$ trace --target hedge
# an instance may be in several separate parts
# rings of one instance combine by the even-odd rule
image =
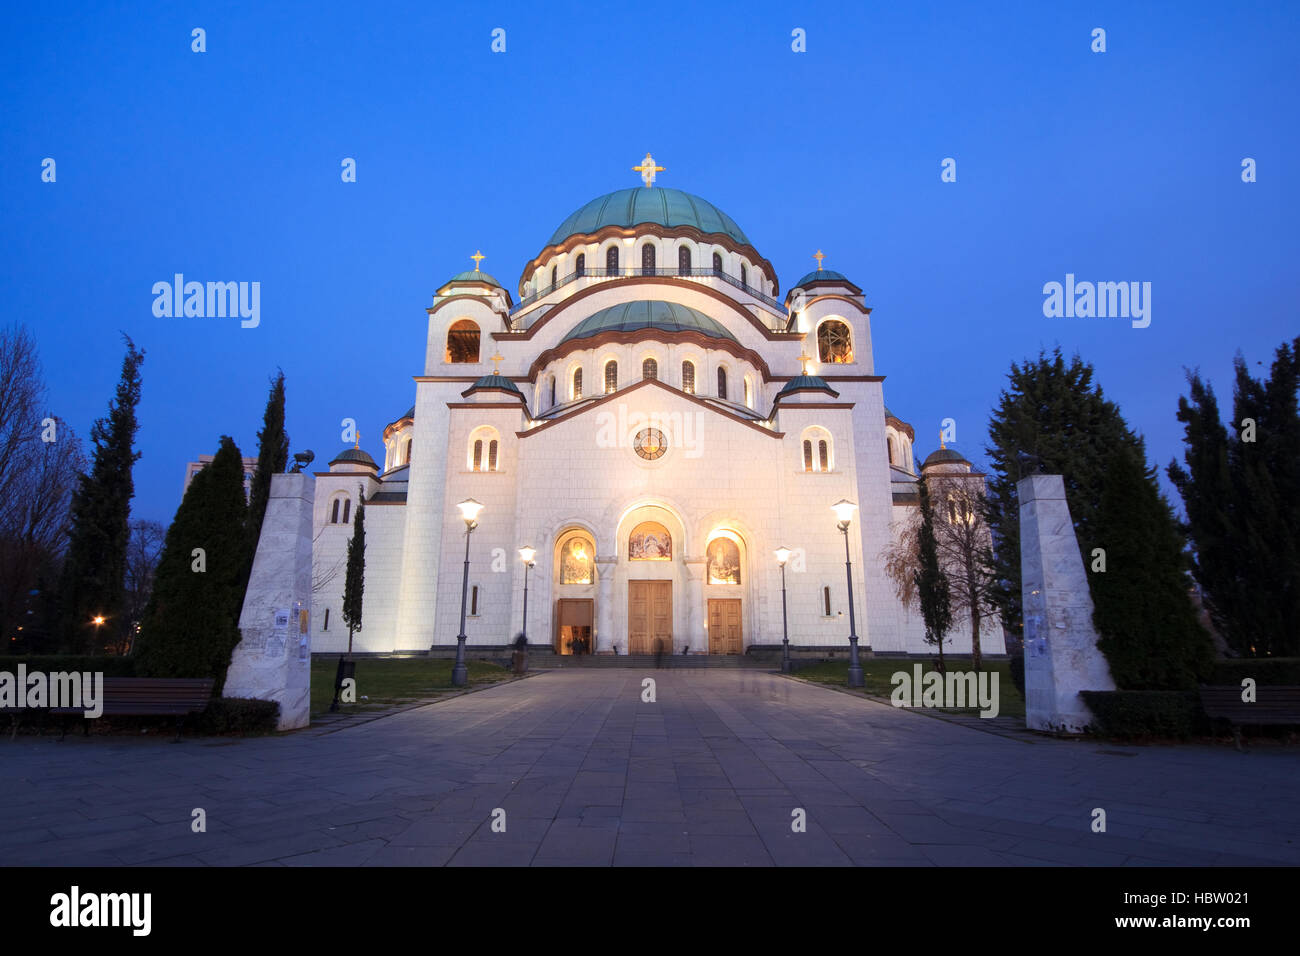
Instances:
[[[1025,662],[1023,654],[1016,654],[1009,658],[1009,670],[1012,681],[1022,697],[1025,697]]]
[[[1201,706],[1198,691],[1080,691],[1095,717],[1091,732],[1110,737],[1153,737],[1182,738],[1211,733],[1211,725]]]
[[[275,732],[278,721],[280,708],[279,702],[245,698],[213,698],[206,709],[194,719],[194,727],[202,734],[259,734]]]

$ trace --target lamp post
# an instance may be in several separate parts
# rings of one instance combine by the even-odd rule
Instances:
[[[857,506],[845,498],[831,506],[839,520],[837,527],[844,537],[846,557],[846,570],[850,623],[850,659],[848,675],[848,687],[863,687],[863,674],[858,655],[858,638],[856,631],[854,601],[848,533],[852,518]]]
[[[787,604],[786,599],[786,582],[785,577],[786,565],[792,553],[789,548],[781,547],[774,552],[781,570],[782,588],[783,636],[783,648],[781,673],[791,673],[791,664],[789,654]]]
[[[477,525],[477,517],[483,508],[482,504],[471,498],[457,504],[466,525],[466,544],[462,588],[462,596],[460,616],[460,628],[457,638],[457,653],[452,673],[452,685],[463,686],[467,684],[467,670],[464,654],[467,637],[465,632],[466,606],[468,587],[469,553],[470,536]]]
[[[525,565],[523,604],[523,618],[521,632],[527,642],[526,624],[527,620],[528,586],[528,573],[534,566],[535,549],[529,546],[524,546],[518,552]]]

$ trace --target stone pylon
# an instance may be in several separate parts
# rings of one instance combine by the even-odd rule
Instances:
[[[274,474],[253,566],[240,617],[241,642],[235,647],[223,692],[225,697],[246,697],[280,702],[279,730],[307,727],[310,716],[310,630],[307,619],[311,606],[314,481],[308,474]]]
[[[1092,715],[1079,691],[1116,689],[1105,658],[1098,648],[1089,585],[1066,500],[1063,478],[1059,475],[1033,475],[1018,481],[1023,612],[1025,632],[1024,649],[1027,726],[1031,729],[1080,733],[1092,722]]]

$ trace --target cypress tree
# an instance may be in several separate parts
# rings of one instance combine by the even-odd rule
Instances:
[[[923,480],[919,482],[921,524],[918,537],[918,551],[919,567],[914,573],[916,588],[925,627],[925,642],[938,646],[939,670],[944,672],[943,641],[951,626],[952,616],[948,581],[939,561],[934,530],[932,504],[927,484]]]
[[[353,535],[348,544],[345,584],[342,610],[343,618],[349,629],[348,653],[351,654],[354,631],[362,627],[365,558],[365,538],[364,525],[365,503],[364,491],[360,491],[359,502],[355,515]]]
[[[1207,674],[1214,658],[1211,639],[1199,622],[1189,592],[1191,581],[1185,572],[1184,541],[1173,512],[1159,490],[1154,469],[1147,468],[1139,446],[1138,451],[1124,445],[1115,449],[1106,461],[1106,476],[1093,529],[1093,543],[1104,551],[1104,571],[1091,550],[1083,552],[1091,568],[1090,581],[1094,607],[1093,620],[1099,634],[1098,647],[1105,655],[1118,688],[1129,690],[1192,690]]]
[[[127,623],[123,619],[126,558],[129,541],[130,502],[133,496],[133,466],[140,456],[133,448],[138,425],[136,410],[141,394],[140,368],[145,354],[124,334],[127,349],[114,399],[109,405],[109,414],[93,423],[90,436],[94,448],[90,472],[81,475],[72,499],[68,549],[59,586],[64,650],[73,653],[100,652],[103,644],[116,643],[116,635]],[[95,616],[105,618],[105,631],[99,631],[89,623]]]
[[[250,487],[248,514],[248,547],[245,585],[251,569],[269,498],[272,475],[285,472],[288,462],[290,441],[285,429],[285,389],[283,372],[279,371],[272,381],[264,413],[263,427],[258,433],[259,448],[257,463]]]
[[[1300,338],[1277,349],[1268,380],[1254,380],[1240,354],[1235,359],[1234,407],[1231,428],[1223,427],[1213,390],[1196,375],[1189,375],[1190,399],[1180,398],[1177,418],[1185,424],[1185,468],[1172,461],[1167,472],[1183,498],[1188,517],[1187,528],[1195,548],[1195,571],[1214,625],[1237,653],[1248,656],[1300,655],[1300,511],[1295,504],[1300,494],[1300,413],[1297,408],[1297,389],[1300,385]]]
[[[995,596],[1004,626],[1018,634],[1023,632],[1020,561],[1018,480],[1036,472],[1062,475],[1078,542],[1085,555],[1091,552],[1105,472],[1105,461],[1113,448],[1137,449],[1138,439],[1123,420],[1117,405],[1105,398],[1101,388],[1093,382],[1094,368],[1076,355],[1067,364],[1058,347],[1049,355],[1041,351],[1037,359],[1011,365],[1008,387],[1002,391],[989,425],[990,444],[985,448],[992,467],[984,502],[985,516],[993,541],[990,570],[995,580]]]
[[[232,439],[224,435],[214,461],[194,477],[167,533],[137,645],[137,674],[154,677],[215,677],[214,696],[220,696],[233,649],[239,642],[238,618],[243,598],[247,508],[244,494],[242,455]]]

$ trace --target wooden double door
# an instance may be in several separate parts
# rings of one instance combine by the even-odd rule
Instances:
[[[673,653],[672,620],[672,581],[628,581],[628,654]]]
[[[708,599],[708,620],[709,654],[741,654],[743,650],[741,619],[741,599]]]

